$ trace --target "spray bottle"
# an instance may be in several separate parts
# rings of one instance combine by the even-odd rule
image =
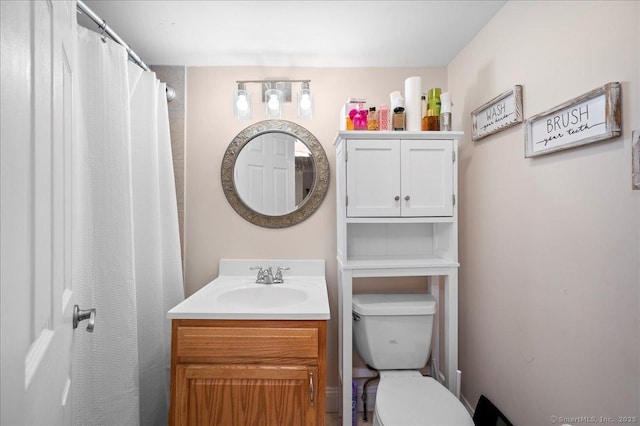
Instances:
[[[440,94],[441,106],[441,110],[439,119],[440,131],[452,131],[451,116],[451,110],[452,106],[450,93],[446,92]]]

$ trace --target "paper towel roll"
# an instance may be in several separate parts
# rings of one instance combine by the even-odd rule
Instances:
[[[422,118],[421,115],[421,93],[422,91],[421,76],[413,76],[406,79],[405,81],[406,127],[407,131],[420,131]]]

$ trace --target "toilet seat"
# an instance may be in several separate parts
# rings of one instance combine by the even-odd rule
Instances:
[[[447,389],[431,377],[424,377],[417,371],[381,371],[381,378],[377,392],[373,426],[474,426],[472,418],[459,400]]]

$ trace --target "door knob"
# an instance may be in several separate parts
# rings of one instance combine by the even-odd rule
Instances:
[[[406,197],[405,195],[405,200],[408,201],[410,200],[410,196],[408,194]]]
[[[86,329],[89,332],[93,332],[95,324],[96,309],[94,308],[86,310],[80,310],[79,306],[75,304],[73,312],[73,329],[77,329],[79,322],[80,322],[88,318],[89,322]]]
[[[399,201],[400,197],[400,196],[397,195],[394,197],[395,201]]]

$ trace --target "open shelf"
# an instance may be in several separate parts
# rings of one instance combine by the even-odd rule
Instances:
[[[430,268],[453,267],[458,267],[459,263],[449,259],[437,257],[428,257],[386,256],[381,256],[351,257],[341,263],[345,269],[386,269],[409,268]]]

